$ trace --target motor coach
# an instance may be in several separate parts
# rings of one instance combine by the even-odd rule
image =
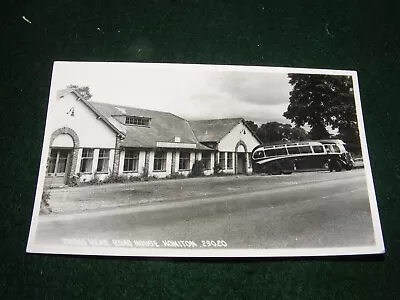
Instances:
[[[349,170],[353,168],[353,160],[349,152],[346,150],[344,142],[340,140],[317,140],[313,141],[289,142],[282,142],[278,143],[261,145],[255,148],[252,153],[252,158],[255,172],[259,173],[278,174],[289,174],[295,171],[306,170],[329,169],[331,172],[336,171]]]

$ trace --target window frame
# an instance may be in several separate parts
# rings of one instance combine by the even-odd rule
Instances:
[[[129,149],[125,150],[125,155],[124,159],[123,172],[132,173],[137,173],[139,168],[139,159],[140,153],[138,150],[134,150]],[[131,153],[134,155],[130,156],[126,154],[130,154]],[[132,164],[132,168],[130,168],[130,164]]]
[[[154,152],[153,165],[153,171],[156,172],[165,172],[166,170],[166,166],[167,152],[165,151],[156,151]],[[160,163],[160,169],[156,168],[156,164]],[[161,156],[158,156],[157,158],[157,154],[161,154]]]
[[[99,153],[97,162],[96,171],[98,173],[109,173],[110,152],[110,149],[101,148],[100,150],[99,148]],[[107,154],[107,156],[102,155],[102,151],[106,152]],[[102,166],[101,170],[99,170],[99,166]],[[105,169],[107,170],[104,170]]]
[[[150,125],[150,118],[145,117],[131,116],[127,116],[129,115],[125,116],[125,125],[129,125],[145,127],[149,127]]]
[[[219,156],[218,159],[219,165],[221,168],[221,169],[225,170],[227,169],[226,162],[226,152],[219,152]]]
[[[181,171],[186,171],[190,170],[190,161],[191,153],[187,151],[180,151],[179,154],[178,170]],[[185,156],[184,158],[182,154],[185,154]]]
[[[227,170],[232,170],[233,168],[233,152],[227,152],[226,163]]]
[[[92,174],[93,172],[93,167],[94,153],[94,149],[92,148],[83,148],[82,150],[82,154],[80,164],[80,172],[83,173],[88,174]],[[83,166],[87,164],[88,162],[89,161],[91,162],[90,167],[90,171],[87,171],[83,170]],[[87,153],[85,156],[85,152],[87,152],[91,153],[91,156],[87,156]],[[86,167],[85,169],[87,169]]]
[[[212,169],[211,162],[211,156],[212,156],[211,152],[204,152],[202,155],[202,159],[205,171],[206,170],[210,170]],[[206,159],[205,156],[205,155],[207,155]]]

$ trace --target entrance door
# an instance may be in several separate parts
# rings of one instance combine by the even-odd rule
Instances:
[[[246,174],[246,153],[240,152],[238,153],[237,154],[237,174]]]
[[[70,169],[72,149],[58,148],[53,148],[51,150],[47,168],[47,178],[51,178],[50,183],[52,185],[61,185],[66,184],[68,176]]]

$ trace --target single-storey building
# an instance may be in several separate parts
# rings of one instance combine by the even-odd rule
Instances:
[[[100,181],[113,174],[132,176],[147,176],[166,177],[176,173],[188,175],[195,161],[202,160],[206,175],[212,175],[218,165],[221,172],[236,174],[250,174],[252,170],[250,154],[254,147],[260,144],[259,140],[241,118],[189,121],[170,113],[85,100],[74,88],[59,91],[54,99],[50,99],[46,129],[49,144],[46,177],[46,183],[52,185],[66,184],[73,178],[80,181],[87,181],[97,177]]]

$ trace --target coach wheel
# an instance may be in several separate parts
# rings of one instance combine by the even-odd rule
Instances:
[[[349,165],[347,165],[345,169],[348,171],[352,170],[353,166]]]
[[[279,175],[282,174],[283,170],[282,171],[282,166],[278,163],[274,163],[276,164],[271,165],[271,172],[272,170],[271,174],[275,175]]]
[[[338,161],[336,160],[334,163],[334,167],[336,172],[341,172],[342,170],[342,164]]]

